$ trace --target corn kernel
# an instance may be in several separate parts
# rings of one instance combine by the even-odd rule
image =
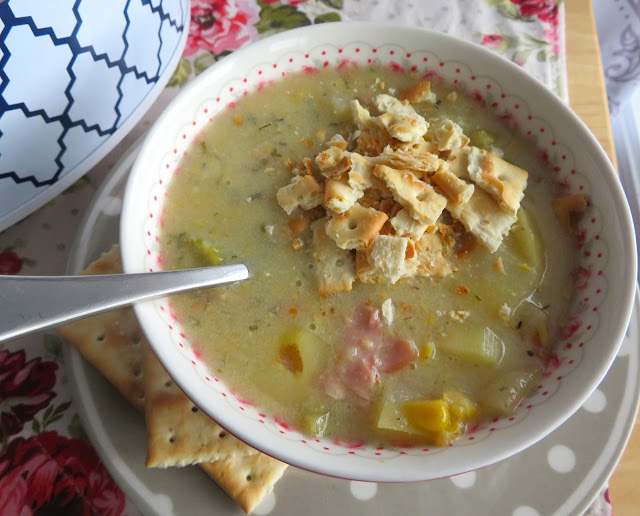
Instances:
[[[420,356],[422,360],[426,360],[430,358],[432,358],[435,353],[435,347],[433,343],[432,342],[428,342],[428,343],[422,346],[420,350]]]
[[[446,432],[452,434],[456,434],[460,433],[462,424],[461,423],[460,419],[459,419],[452,414],[450,422],[446,429]]]
[[[470,399],[458,391],[446,391],[443,395],[443,399],[447,404],[452,416],[462,421],[467,421],[475,416],[478,410],[476,404]]]
[[[442,400],[423,400],[404,403],[403,407],[407,418],[412,425],[421,430],[429,432],[437,432],[445,429],[449,426],[450,420],[450,414],[448,406],[446,402]]]
[[[235,125],[239,126],[242,125],[243,121],[243,119],[242,115],[238,114],[237,113],[234,117],[234,121]]]

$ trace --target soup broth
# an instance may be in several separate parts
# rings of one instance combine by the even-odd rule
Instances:
[[[354,117],[354,99],[375,115],[381,93],[393,97],[425,82],[419,77],[377,68],[356,67],[294,74],[254,91],[220,113],[195,139],[172,179],[165,204],[161,244],[164,269],[176,269],[215,264],[246,263],[251,279],[235,285],[174,296],[171,306],[195,349],[234,392],[269,414],[310,435],[369,442],[410,441],[442,445],[488,418],[509,414],[535,385],[553,354],[554,329],[561,322],[569,301],[567,288],[573,257],[568,232],[560,226],[551,208],[553,188],[532,143],[515,134],[475,101],[445,84],[431,84],[431,98],[409,105],[431,125],[448,119],[471,139],[464,147],[482,148],[529,173],[525,194],[510,230],[494,252],[452,217],[447,209],[425,232],[444,242],[447,274],[438,274],[434,259],[427,266],[433,274],[372,282],[355,281],[343,292],[322,290],[322,269],[314,236],[316,220],[332,221],[340,216],[320,207],[283,209],[280,190],[292,184],[292,177],[314,177],[325,182],[315,158],[337,142],[353,163],[359,127]],[[387,204],[394,204],[381,232],[395,236],[388,222],[399,208],[395,191]],[[438,159],[449,163],[456,150],[436,148],[430,143]],[[348,266],[364,250],[345,249]],[[365,205],[369,191],[358,202]]]

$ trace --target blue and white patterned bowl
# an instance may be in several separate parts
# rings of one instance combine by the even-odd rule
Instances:
[[[84,174],[103,157],[132,129],[164,88],[180,58],[188,34],[189,0],[59,0],[52,2],[37,0],[8,0],[0,3],[0,230],[21,219],[61,192]]]

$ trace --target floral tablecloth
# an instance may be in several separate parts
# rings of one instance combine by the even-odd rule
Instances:
[[[385,21],[429,28],[459,36],[489,48],[520,65],[562,97],[566,97],[564,30],[564,9],[554,0],[412,0],[193,0],[188,41],[183,56],[166,89],[141,121],[121,143],[88,174],[61,195],[27,218],[0,234],[0,274],[61,275],[83,214],[104,177],[123,153],[144,133],[184,84],[232,51],[269,34],[310,24],[349,20]],[[46,332],[16,340],[0,346],[0,514],[134,514],[138,513],[111,477],[86,438],[72,397],[62,351],[64,344],[54,332]],[[610,507],[603,497],[591,512],[608,515]]]

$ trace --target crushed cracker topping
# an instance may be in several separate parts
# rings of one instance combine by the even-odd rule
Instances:
[[[305,245],[299,236],[312,221],[315,254],[322,254],[325,266],[316,268],[323,295],[350,290],[352,281],[394,283],[404,277],[421,276],[445,276],[458,269],[450,258],[460,259],[475,247],[476,240],[495,252],[514,223],[526,183],[527,173],[501,160],[491,153],[469,145],[469,139],[452,120],[435,118],[428,121],[414,110],[412,102],[439,102],[425,80],[399,93],[398,98],[384,93],[375,96],[372,113],[355,99],[352,104],[352,118],[358,129],[351,135],[336,134],[325,143],[321,152],[298,163],[286,159],[293,176],[290,184],[283,186],[277,193],[278,202],[292,218],[289,223],[294,250]],[[333,254],[341,256],[339,270],[329,266]],[[316,134],[319,142],[326,141],[326,129]],[[468,295],[469,289],[462,284],[455,292]],[[309,148],[315,144],[310,138],[303,138],[301,142]],[[499,258],[494,266],[505,273]],[[457,96],[449,94],[447,100],[453,101]],[[335,243],[335,252],[328,250]]]

